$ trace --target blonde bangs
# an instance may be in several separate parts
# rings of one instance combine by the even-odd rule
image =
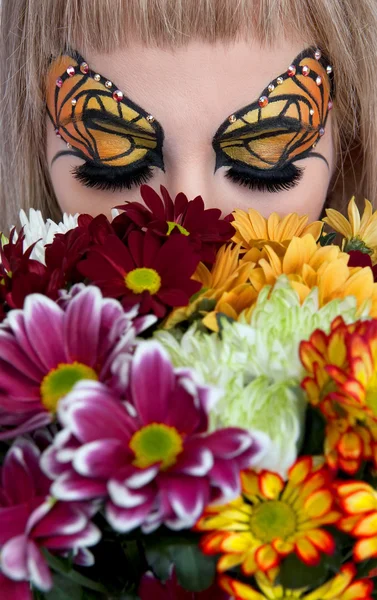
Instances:
[[[60,213],[51,183],[45,158],[45,101],[44,80],[50,56],[59,54],[68,46],[107,53],[137,38],[147,45],[170,46],[184,45],[194,38],[212,43],[218,41],[229,43],[240,37],[257,39],[263,45],[271,45],[284,34],[318,44],[329,57],[334,68],[336,84],[336,136],[339,159],[336,183],[329,202],[339,206],[355,192],[377,202],[377,179],[374,174],[376,165],[377,123],[375,65],[377,58],[377,6],[375,0],[43,0],[0,0],[0,75],[1,91],[0,114],[0,200],[2,208],[2,226],[14,222],[18,208],[33,206],[42,210],[46,216],[58,217]],[[355,152],[360,156],[356,163]]]

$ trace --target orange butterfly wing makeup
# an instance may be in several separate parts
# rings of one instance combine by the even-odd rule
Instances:
[[[95,164],[116,167],[136,167],[141,162],[148,162],[163,169],[162,147],[163,141],[163,131],[158,122],[149,114],[130,100],[111,82],[91,69],[78,52],[72,51],[61,56],[52,61],[47,75],[47,110],[56,132],[66,143],[71,145],[84,160],[92,160]]]
[[[331,96],[332,92],[332,69],[322,57],[320,51],[310,48],[300,54],[285,73],[275,79],[265,88],[257,101],[231,115],[219,128],[213,139],[213,146],[216,153],[216,167],[239,165],[261,171],[282,169],[288,164],[308,156],[320,137],[324,134],[328,113],[332,106]]]

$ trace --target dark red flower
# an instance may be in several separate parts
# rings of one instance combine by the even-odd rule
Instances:
[[[348,264],[349,267],[370,267],[373,273],[374,281],[377,282],[377,265],[373,266],[372,261],[370,255],[357,250],[355,251],[353,250],[348,252],[350,258]]]
[[[145,233],[134,230],[128,236],[126,245],[114,234],[108,235],[101,244],[90,248],[85,259],[78,265],[79,271],[87,278],[101,289],[104,295],[120,299],[124,307],[128,308],[135,304],[140,304],[139,313],[144,314],[151,312],[160,318],[164,317],[169,307],[183,306],[187,305],[190,297],[200,289],[201,284],[191,278],[199,262],[199,256],[194,251],[186,236],[173,236],[163,238],[149,231]]]
[[[32,293],[41,293],[55,300],[58,295],[58,290],[63,284],[59,273],[52,271],[49,272],[46,266],[38,261],[30,258],[34,245],[30,246],[27,250],[23,250],[24,234],[21,232],[17,240],[14,242],[15,230],[12,231],[8,242],[0,245],[0,302],[1,306],[0,315],[1,321],[9,310],[15,308],[22,308],[26,296]]]
[[[122,239],[135,227],[142,230],[148,229],[159,235],[165,236],[175,232],[187,236],[198,252],[203,262],[214,262],[216,251],[220,245],[230,240],[235,232],[234,227],[227,220],[221,219],[221,211],[215,208],[205,209],[203,199],[199,195],[190,202],[184,193],[179,193],[173,201],[165,187],[160,185],[162,199],[149,185],[141,185],[140,192],[145,205],[138,202],[130,202],[117,208],[123,211],[121,215],[115,218],[112,224],[118,236]]]

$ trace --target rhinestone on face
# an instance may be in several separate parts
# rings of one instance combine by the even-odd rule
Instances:
[[[109,89],[111,88],[113,84],[112,83],[111,81],[107,80],[105,83],[105,87]]]
[[[100,81],[101,77],[99,74],[95,74],[94,76],[94,80],[98,82]]]
[[[313,110],[315,109],[310,109],[309,112],[311,116],[313,116],[315,111]]]
[[[321,76],[317,76],[316,81],[317,86],[320,86],[322,83],[322,78]]]
[[[315,148],[317,146],[317,142],[314,142],[312,146],[312,148]]]
[[[77,101],[75,98],[71,100],[71,103],[74,107],[76,105]]]
[[[331,100],[329,100],[328,105],[328,109],[329,111],[332,110],[333,106],[333,101]]]
[[[269,100],[268,99],[266,96],[261,96],[259,99],[258,103],[261,108],[262,108],[268,105]]]
[[[113,99],[119,102],[123,100],[123,95],[122,91],[118,90],[115,90],[112,95]]]
[[[325,130],[322,126],[319,130],[319,134],[321,137],[325,134]]]
[[[55,132],[56,136],[60,138],[61,136],[59,130],[56,128],[55,127]]]
[[[276,79],[278,85],[281,85],[284,81],[285,80],[281,77],[278,77],[277,80]]]
[[[314,56],[316,60],[320,60],[320,59],[322,55],[321,51],[318,48],[315,52]]]
[[[66,70],[67,73],[71,78],[74,74],[75,76],[75,68],[72,66],[68,66],[68,68]]]
[[[56,81],[56,86],[60,88],[61,88],[63,84],[63,81],[61,77],[59,77]]]
[[[328,65],[326,68],[326,70],[327,74],[331,74],[333,70],[332,66]]]
[[[80,71],[85,74],[87,74],[89,71],[89,67],[88,63],[84,62],[83,61],[80,65]]]
[[[72,145],[69,143],[66,144],[66,145],[68,149],[72,149]]]
[[[233,114],[228,117],[228,121],[231,123],[234,123],[236,120],[236,116]]]
[[[152,116],[154,115],[148,114],[146,118],[147,121],[150,122],[154,122],[155,118]]]
[[[270,84],[268,87],[268,91],[270,92],[274,91],[275,87],[274,84]]]
[[[305,64],[302,68],[302,73],[304,76],[308,76],[310,72],[310,68],[306,65]]]
[[[289,77],[293,77],[296,73],[296,68],[294,64],[290,65],[287,71],[287,73]]]

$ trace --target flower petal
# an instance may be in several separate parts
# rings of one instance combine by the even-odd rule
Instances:
[[[164,422],[168,411],[168,403],[169,397],[174,388],[174,374],[172,365],[168,354],[165,350],[158,342],[152,341],[140,343],[137,348],[131,366],[131,387],[132,399],[139,416],[143,424],[155,422]]]
[[[27,545],[27,565],[30,579],[35,586],[42,591],[49,591],[51,588],[53,583],[51,574],[47,564],[42,554],[39,549],[33,541],[28,540]]]

